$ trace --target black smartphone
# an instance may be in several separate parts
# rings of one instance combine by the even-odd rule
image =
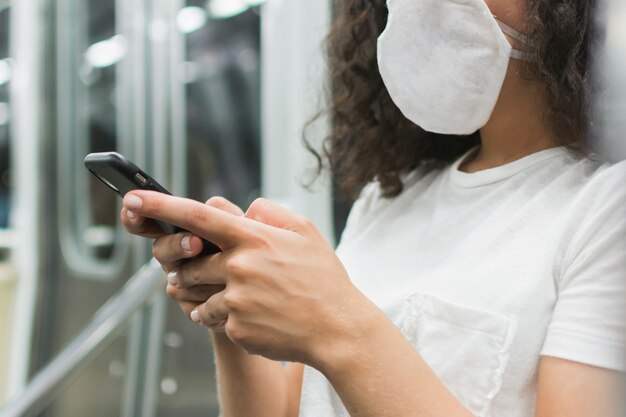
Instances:
[[[122,197],[128,192],[134,190],[147,190],[160,192],[165,194],[172,195],[167,190],[143,170],[119,153],[113,152],[104,152],[100,153],[92,153],[86,156],[84,160],[85,167],[95,176],[109,188]],[[162,221],[150,219],[158,224],[165,233],[170,234],[187,231],[186,230]],[[221,251],[218,246],[204,239],[202,255],[217,253]]]

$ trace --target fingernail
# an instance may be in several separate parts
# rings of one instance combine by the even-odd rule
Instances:
[[[139,209],[142,205],[142,199],[135,195],[129,194],[124,197],[124,205],[127,209],[128,210],[135,210]]]
[[[130,211],[127,210],[127,218],[131,220],[135,220],[136,218],[136,214],[134,212]]]
[[[193,310],[190,314],[190,319],[196,323],[200,323],[200,319],[199,314],[197,310]]]
[[[182,237],[181,242],[181,247],[186,251],[191,251],[192,248],[191,247],[190,241],[191,235],[187,234],[186,234]]]
[[[176,271],[172,271],[167,274],[167,280],[170,285],[174,286],[178,285],[178,275]]]

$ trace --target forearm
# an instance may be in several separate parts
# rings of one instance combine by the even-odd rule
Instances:
[[[380,310],[370,311],[367,319],[362,315],[358,315],[361,323],[369,323],[365,325],[357,324],[352,339],[336,346],[328,356],[320,362],[320,371],[324,373],[335,389],[352,417],[471,417],[472,415],[453,395],[432,371],[414,348]]]
[[[224,334],[214,333],[212,335],[216,360],[218,391],[222,417],[287,417],[288,403],[288,386],[287,375],[280,363],[269,360],[260,356],[250,355],[242,348],[233,344]]]

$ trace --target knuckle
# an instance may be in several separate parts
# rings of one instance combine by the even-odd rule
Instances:
[[[248,209],[248,214],[252,217],[258,216],[258,215],[264,211],[269,203],[270,202],[266,199],[259,197],[254,200],[250,205]]]
[[[249,342],[249,338],[247,333],[237,321],[230,319],[226,323],[225,330],[229,338],[235,343],[245,348]]]
[[[207,214],[203,206],[194,205],[194,206],[188,209],[185,214],[185,220],[191,224],[201,223],[205,222],[207,218]]]
[[[126,214],[126,209],[121,209],[119,217],[121,222],[124,227],[126,228],[128,221]]]
[[[311,231],[316,229],[316,227],[314,223],[308,218],[300,215],[298,215],[295,220],[296,225],[301,229],[305,231]]]
[[[197,285],[201,283],[201,278],[203,270],[201,264],[197,262],[192,262],[194,263],[190,263],[190,268],[189,275],[184,277],[181,281],[185,281],[193,286],[193,285]]]
[[[186,287],[193,286],[197,281],[196,275],[194,271],[193,272],[194,267],[193,263],[183,263],[177,271],[178,286]]]
[[[167,285],[166,290],[166,294],[169,298],[173,299],[177,299],[178,293],[178,289],[170,285]]]
[[[241,305],[242,307],[243,301],[240,295],[237,291],[229,290],[224,293],[222,301],[224,305],[228,311],[236,312],[241,310]]]
[[[214,207],[221,207],[227,204],[228,204],[228,199],[227,201],[224,197],[218,196],[213,196],[206,201],[206,205],[208,205]]]
[[[127,219],[123,219],[122,221],[122,225],[125,230],[129,233],[137,235],[143,233],[145,229],[145,225],[143,223],[139,224],[133,223],[129,220]]]
[[[269,237],[259,231],[255,232],[250,232],[249,236],[246,238],[250,241],[253,242],[256,247],[259,248],[267,248],[271,247],[272,241]]]
[[[227,199],[223,197],[219,196],[215,196],[206,201],[206,205],[220,210],[224,211],[233,215],[241,216],[244,214],[240,207],[239,207]]]
[[[207,327],[214,331],[223,332],[228,319],[224,319],[215,323],[210,323],[212,324],[207,325]]]
[[[172,262],[172,258],[170,248],[168,247],[168,243],[167,236],[163,236],[155,239],[152,245],[152,254],[154,258],[158,260],[162,264],[167,264]]]
[[[255,207],[262,208],[266,206],[269,202],[270,201],[262,197],[258,197],[251,203],[250,207]]]
[[[125,230],[126,231],[130,233],[134,233],[136,228],[124,214],[123,214],[119,217],[121,217],[121,223],[123,227]]]
[[[207,323],[213,325],[225,319],[224,318],[224,317],[220,315],[215,311],[205,311],[203,315],[203,320]]]
[[[203,284],[202,279],[204,272],[204,263],[199,260],[195,261],[189,262],[184,262],[180,268],[179,276],[179,280],[180,284],[185,286],[190,287],[197,285]]]
[[[228,274],[236,278],[241,278],[247,276],[251,272],[250,263],[248,260],[248,256],[239,255],[230,257],[225,263],[225,268]]]
[[[152,256],[157,259],[159,259],[160,252],[159,243],[158,244],[159,239],[156,239],[153,243],[151,248]]]

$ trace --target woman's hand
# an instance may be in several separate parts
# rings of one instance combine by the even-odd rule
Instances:
[[[151,192],[131,192],[124,200],[125,207],[140,216],[158,219],[177,225],[219,245],[223,251],[217,254],[172,265],[177,279],[170,284],[181,293],[199,285],[225,285],[226,289],[213,295],[189,314],[198,323],[209,326],[225,323],[225,331],[230,339],[251,353],[262,355],[271,359],[301,362],[316,366],[328,352],[348,349],[354,338],[365,334],[369,317],[378,316],[379,310],[352,285],[345,270],[332,249],[316,229],[308,220],[266,200],[259,199],[252,204],[244,217],[238,217],[194,201]]]
[[[225,289],[224,285],[200,285],[182,289],[169,284],[176,281],[176,268],[187,260],[196,256],[202,251],[203,244],[200,238],[189,233],[165,234],[156,223],[123,207],[121,214],[122,224],[128,232],[144,237],[156,239],[153,245],[153,255],[161,264],[163,268],[168,274],[168,285],[166,291],[169,297],[176,300],[187,317],[199,305],[203,304],[213,295]],[[207,201],[206,205],[219,209],[239,217],[244,214],[241,209],[224,198],[214,197]],[[219,323],[210,327],[216,331],[223,327],[223,323]]]

